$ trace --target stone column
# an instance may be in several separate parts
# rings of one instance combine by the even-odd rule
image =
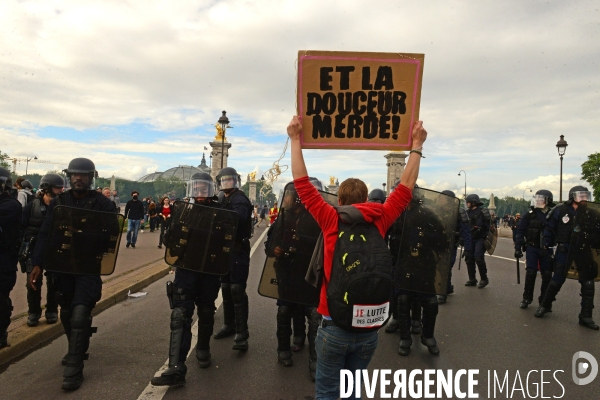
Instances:
[[[221,155],[224,151],[223,164],[223,168],[227,167],[228,153],[231,144],[225,141],[223,146],[222,141],[214,141],[209,143],[212,149],[211,151],[212,159],[211,178],[215,179],[218,173],[221,169]]]
[[[404,170],[406,164],[406,160],[407,154],[403,152],[390,152],[384,156],[387,160],[386,164],[387,168],[387,177],[386,194],[390,193],[394,184],[400,179]]]
[[[253,204],[257,204],[256,191],[257,183],[254,181],[248,181],[249,189],[249,198],[252,203]]]

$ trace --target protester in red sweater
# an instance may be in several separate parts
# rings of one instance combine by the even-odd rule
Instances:
[[[298,117],[294,116],[287,129],[291,142],[291,154],[292,172],[295,187],[303,204],[315,219],[323,231],[324,245],[324,274],[319,301],[318,312],[323,315],[323,321],[316,338],[317,359],[316,384],[317,399],[337,399],[340,395],[339,390],[341,369],[366,369],[377,346],[378,332],[355,333],[343,330],[335,325],[329,315],[326,293],[331,273],[333,255],[338,235],[338,212],[324,200],[309,180],[300,142],[302,126]],[[411,154],[404,170],[400,183],[384,204],[367,203],[368,189],[360,179],[350,178],[341,183],[338,192],[338,201],[340,205],[354,205],[363,215],[366,222],[374,224],[383,237],[390,226],[406,208],[412,197],[412,190],[417,180],[423,143],[426,139],[427,133],[423,127],[422,121],[418,121],[413,128]]]

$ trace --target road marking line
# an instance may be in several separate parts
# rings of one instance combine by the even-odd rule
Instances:
[[[138,400],[161,400],[167,392],[170,386],[153,386],[150,382],[148,384],[141,394],[139,395]],[[192,327],[192,338],[190,351],[188,353],[187,358],[189,358],[193,351],[198,339],[197,329],[198,331],[198,321],[196,320]],[[250,259],[258,247],[263,244],[262,240],[269,229],[265,229],[261,236],[257,240],[251,250]],[[161,368],[153,375],[156,377],[160,376],[164,370],[168,369],[168,358]],[[219,295],[215,302],[215,305],[218,310],[222,303],[222,298],[221,291],[219,291]]]
[[[517,259],[515,258],[510,258],[499,256],[494,255],[490,255],[486,252],[484,252],[485,257],[490,257],[502,259],[510,261],[514,261]],[[525,261],[519,261],[519,263],[524,264],[525,264]],[[457,248],[464,251],[464,248],[459,247]]]

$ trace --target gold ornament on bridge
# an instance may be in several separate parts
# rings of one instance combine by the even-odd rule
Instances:
[[[227,139],[225,138],[224,137],[224,132],[220,124],[218,123],[214,125],[216,128],[217,134],[215,137],[215,141],[220,141],[224,140],[226,143]]]
[[[330,176],[330,185],[333,185],[331,186],[335,185],[335,180],[336,180],[335,176]]]
[[[249,173],[248,176],[249,181],[254,182],[256,181],[256,171]]]

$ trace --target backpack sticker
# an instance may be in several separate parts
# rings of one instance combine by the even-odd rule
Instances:
[[[564,215],[562,219],[563,223],[565,223],[565,224],[569,222],[569,219],[570,221],[569,215]]]
[[[352,327],[357,328],[374,328],[381,327],[388,318],[390,303],[387,302],[379,305],[354,305],[353,310]]]

